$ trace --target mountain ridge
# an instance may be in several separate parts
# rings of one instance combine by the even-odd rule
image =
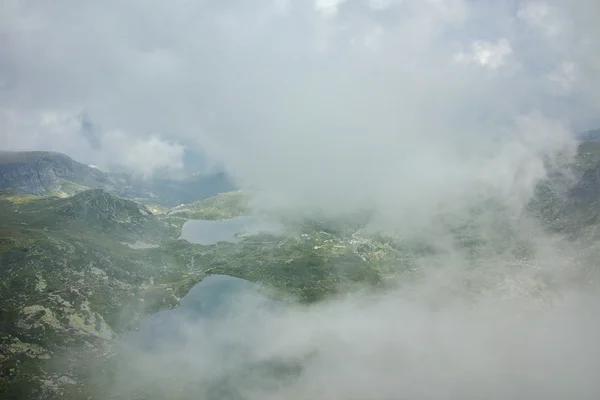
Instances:
[[[367,215],[353,216],[350,220],[332,221],[318,215],[309,215],[285,221],[289,231],[284,235],[257,234],[241,237],[236,243],[222,242],[212,245],[193,244],[179,238],[181,226],[189,218],[224,219],[248,213],[248,192],[227,192],[155,213],[136,199],[119,197],[104,187],[74,191],[69,197],[28,195],[9,189],[0,192],[0,353],[0,392],[9,398],[66,399],[96,398],[111,381],[111,364],[122,362],[112,354],[118,338],[134,329],[144,316],[175,307],[194,285],[208,275],[224,274],[259,283],[279,298],[290,302],[313,303],[360,288],[385,288],[394,278],[411,279],[419,274],[419,258],[437,254],[436,244],[382,234],[370,235],[361,232]],[[573,212],[565,208],[561,191],[556,196],[551,182],[540,192],[537,207],[548,208],[547,214],[541,214],[555,231],[589,235],[599,225],[582,217],[597,215],[596,193],[600,193],[600,183],[594,168],[600,168],[600,152],[587,154],[586,163],[597,166],[582,172],[579,182],[592,194],[580,197],[583,202]],[[504,240],[502,231],[490,239],[474,237],[468,226],[457,226],[448,236],[464,254],[466,261],[478,266],[489,241]],[[511,260],[524,260],[521,267],[527,270],[528,243],[517,238],[513,241],[509,231],[507,242],[499,245],[516,252]],[[91,373],[106,370],[106,375],[99,377]],[[566,196],[579,196],[572,187]],[[533,268],[527,272],[536,277],[539,272]]]
[[[209,197],[218,193],[229,191],[235,188],[225,173],[221,172],[208,175],[194,175],[184,179],[150,178],[146,179],[122,173],[104,172],[94,167],[83,164],[62,153],[42,151],[19,152],[15,151],[0,151],[0,191],[13,191],[19,193],[40,196],[52,195],[66,197],[90,189],[101,188],[112,194],[142,202],[170,207]]]

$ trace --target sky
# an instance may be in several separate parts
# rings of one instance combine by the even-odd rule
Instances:
[[[496,144],[531,146],[531,137],[548,148],[565,146],[565,134],[600,126],[598,95],[600,87],[597,16],[600,6],[595,0],[554,1],[444,0],[329,0],[171,1],[147,0],[67,1],[7,0],[0,5],[0,148],[17,150],[40,149],[64,152],[78,160],[105,168],[115,164],[151,176],[159,171],[178,173],[186,169],[185,154],[201,154],[208,164],[222,164],[240,185],[258,187],[282,199],[320,206],[343,201],[356,206],[370,200],[363,196],[392,199],[390,181],[403,181],[404,194],[446,183],[453,187],[479,178],[479,169],[488,168],[479,158],[507,157],[496,162],[498,168],[510,169],[514,155]],[[419,184],[407,177],[420,173]]]

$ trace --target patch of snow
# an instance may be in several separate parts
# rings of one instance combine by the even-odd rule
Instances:
[[[133,249],[144,249],[155,248],[159,247],[159,245],[153,244],[149,244],[138,240],[134,243],[133,244],[125,242],[121,242],[121,244],[125,245]]]

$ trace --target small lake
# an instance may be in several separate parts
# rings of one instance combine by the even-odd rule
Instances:
[[[204,336],[198,345],[215,349],[226,342],[243,342],[245,337],[254,329],[261,329],[261,320],[274,316],[283,310],[283,304],[267,298],[260,293],[258,285],[243,279],[224,275],[210,275],[197,284],[181,299],[180,306],[170,310],[162,311],[147,317],[142,321],[138,330],[127,337],[126,342],[135,347],[146,350],[170,347],[179,348],[186,345],[198,334]],[[219,334],[212,336],[210,332]]]
[[[195,244],[210,245],[223,241],[230,242],[235,242],[238,240],[236,236],[240,234],[273,233],[282,233],[283,227],[279,224],[270,222],[255,216],[242,216],[225,220],[189,220],[182,227],[181,238]]]
[[[244,379],[244,375],[256,370],[256,364],[261,364],[260,349],[265,346],[264,338],[269,336],[278,318],[284,310],[284,305],[261,295],[259,286],[246,280],[224,275],[212,275],[195,285],[182,300],[179,307],[153,314],[142,321],[138,330],[125,336],[118,347],[121,361],[115,372],[115,379],[109,389],[120,395],[114,398],[127,398],[126,393],[135,393],[148,387],[154,396],[138,398],[162,399],[171,398],[173,393],[186,396],[176,398],[218,400],[241,399],[234,388],[229,388],[230,379]]]

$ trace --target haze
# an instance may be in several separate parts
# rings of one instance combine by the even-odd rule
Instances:
[[[428,240],[436,249],[435,255],[419,256],[422,274],[411,282],[400,281],[390,293],[341,298],[309,307],[293,307],[285,315],[265,317],[268,330],[243,330],[237,317],[211,328],[244,347],[249,361],[300,359],[315,352],[296,381],[276,385],[260,375],[235,387],[247,399],[551,398],[599,398],[600,384],[594,373],[600,369],[597,339],[600,329],[598,297],[586,274],[596,266],[584,250],[547,232],[524,213],[537,185],[552,170],[560,170],[576,152],[575,132],[599,126],[600,88],[600,3],[592,0],[552,1],[394,0],[239,1],[28,1],[6,0],[0,6],[0,146],[4,149],[45,149],[63,151],[81,161],[102,166],[115,161],[149,175],[163,167],[180,172],[185,149],[202,151],[211,162],[221,163],[241,187],[257,188],[256,208],[289,212],[314,208],[331,215],[368,208],[376,210],[370,228]],[[131,359],[134,373],[122,376],[125,386],[169,375],[159,366],[175,360],[185,365],[184,379],[208,382],[230,367],[201,340],[208,329],[203,322],[180,321],[189,337],[179,348],[141,354]],[[473,258],[451,241],[447,227],[464,225],[484,243]],[[514,256],[524,241],[533,256],[524,260]],[[82,129],[81,115],[90,119],[94,129]]]

